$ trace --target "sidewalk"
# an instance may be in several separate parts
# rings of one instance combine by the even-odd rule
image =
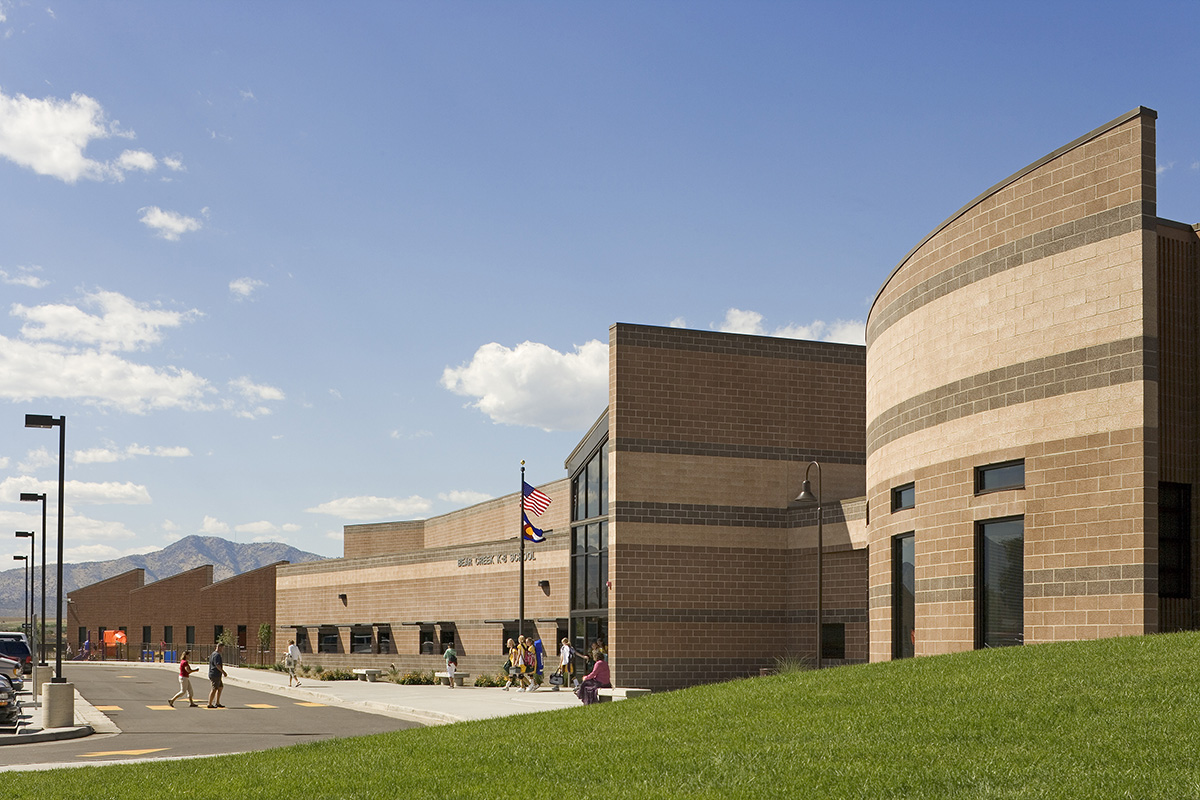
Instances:
[[[425,725],[436,725],[575,707],[581,704],[571,690],[551,691],[549,687],[526,693],[496,688],[398,685],[387,682],[302,680],[301,686],[289,688],[287,674],[273,670],[228,667],[227,686],[238,686],[274,694],[418,722]],[[0,735],[0,745],[75,738],[96,733],[120,733],[119,729],[76,691],[75,700],[75,727],[43,730],[40,702],[31,701],[29,693],[22,694],[22,708],[26,723],[18,735]],[[95,662],[101,664],[131,669],[156,669],[176,673],[176,663]],[[207,681],[197,677],[197,695],[206,691]],[[92,663],[71,664],[71,669],[88,669]]]

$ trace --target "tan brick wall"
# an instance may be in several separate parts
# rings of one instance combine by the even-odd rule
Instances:
[[[664,689],[755,674],[784,654],[815,654],[815,512],[793,506],[809,460],[820,460],[826,509],[825,622],[845,622],[848,661],[866,659],[866,561],[863,536],[852,542],[839,500],[864,494],[863,347],[621,324],[610,330],[610,566],[609,649],[615,682]],[[858,526],[866,509],[854,506]]]
[[[975,645],[975,523],[1007,515],[1025,515],[1025,642],[1139,633],[1156,629],[1154,488],[1157,480],[1157,359],[1154,170],[1154,113],[1140,109],[1082,138],[996,186],[958,213],[911,252],[881,290],[868,319],[867,388],[867,485],[871,503],[870,552],[871,659],[891,658],[891,540],[897,535],[915,530],[918,655],[969,649]],[[1019,457],[1026,461],[1026,489],[974,496],[974,468]],[[890,489],[914,481],[917,508],[890,514]]]

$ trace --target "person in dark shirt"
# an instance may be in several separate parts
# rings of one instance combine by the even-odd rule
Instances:
[[[225,708],[220,702],[220,698],[223,687],[223,678],[227,676],[223,664],[222,649],[223,645],[218,643],[209,658],[208,677],[212,686],[209,697],[207,708]]]

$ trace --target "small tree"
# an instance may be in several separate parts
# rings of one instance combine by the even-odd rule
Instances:
[[[236,646],[237,641],[235,632],[230,629],[224,629],[217,637],[217,643],[223,645],[228,648],[232,648]]]
[[[258,633],[258,639],[261,651],[265,653],[271,650],[272,638],[272,626],[268,623],[263,623],[259,626]]]

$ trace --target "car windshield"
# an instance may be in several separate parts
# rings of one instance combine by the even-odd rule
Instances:
[[[30,656],[30,651],[23,641],[12,639],[8,640],[0,639],[0,653],[5,655],[26,657]]]

